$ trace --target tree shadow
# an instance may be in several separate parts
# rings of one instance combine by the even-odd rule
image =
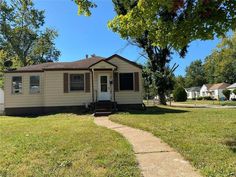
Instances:
[[[132,114],[148,114],[152,115],[159,114],[174,113],[183,113],[188,112],[190,111],[179,109],[174,108],[176,109],[174,109],[166,107],[150,106],[148,108],[147,106],[145,110],[130,110],[124,111],[129,113]]]
[[[236,137],[230,137],[232,138],[228,138],[222,143],[225,144],[232,152],[236,153]]]

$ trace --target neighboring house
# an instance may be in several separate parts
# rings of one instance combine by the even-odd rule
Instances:
[[[46,63],[24,67],[11,71],[7,71],[5,74],[5,113],[8,115],[12,115],[28,113],[35,113],[48,112],[56,110],[69,109],[84,109],[89,106],[92,108],[96,107],[96,103],[112,103],[112,107],[118,108],[140,108],[143,102],[142,95],[142,71],[141,66],[116,54],[106,58],[104,58],[93,55],[92,57],[73,62],[66,62]]]
[[[203,97],[207,96],[211,96],[211,91],[210,93],[209,88],[214,84],[205,84],[201,87],[200,92],[200,96]]]
[[[231,90],[230,100],[235,99],[236,99],[236,95],[233,93],[232,92],[235,88],[236,90],[236,83],[233,84],[227,87],[228,90]]]
[[[201,87],[190,87],[192,88],[187,88],[185,89],[187,93],[187,98],[190,99],[194,99],[199,97],[200,95],[200,91]]]
[[[200,96],[205,97],[205,96],[209,96],[213,98],[213,99],[217,99],[217,100],[221,99],[225,99],[225,97],[222,92],[223,90],[227,88],[230,84],[224,83],[219,83],[215,84],[205,84],[201,87],[200,92]]]

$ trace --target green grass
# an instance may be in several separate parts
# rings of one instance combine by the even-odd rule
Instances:
[[[236,106],[236,101],[226,101],[210,100],[188,100],[184,102],[178,102],[176,103],[184,104],[205,105],[215,105],[230,106]],[[152,106],[156,104],[152,101],[154,100],[144,100],[144,103],[147,105]],[[169,103],[169,102],[170,101],[166,102]]]
[[[188,100],[185,102],[179,102],[177,103],[185,104],[189,104],[204,105],[218,105],[227,106],[225,105],[230,106],[236,106],[236,101],[226,101],[210,100]]]
[[[122,113],[113,115],[109,118],[113,121],[133,127],[148,131],[160,138],[178,151],[198,169],[199,169],[204,176],[213,177],[236,177],[236,109],[189,109],[185,108],[181,109],[166,107],[148,107],[147,111],[136,111],[128,113]]]
[[[136,176],[140,176],[140,172],[131,146],[122,136],[115,132],[95,125],[92,118],[88,116],[80,116],[73,114],[55,114],[57,115],[52,115],[35,118],[27,118],[5,117],[0,117],[0,176],[51,176],[57,176],[102,177],[107,176],[111,177]]]

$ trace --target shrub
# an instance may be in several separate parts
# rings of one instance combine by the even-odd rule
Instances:
[[[213,100],[211,96],[206,96],[202,98],[205,100]]]
[[[234,93],[236,96],[236,89],[235,89],[231,92]]]
[[[174,101],[179,102],[188,100],[187,99],[187,94],[184,88],[182,87],[178,87],[173,91],[173,95]]]
[[[232,91],[226,89],[222,91],[223,94],[227,100],[229,100],[231,92]]]
[[[202,98],[201,96],[196,99],[198,100],[203,100],[203,96]]]
[[[196,100],[196,98],[192,98],[192,100]]]

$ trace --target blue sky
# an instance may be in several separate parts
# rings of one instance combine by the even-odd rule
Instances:
[[[124,49],[127,43],[128,42],[120,38],[118,34],[112,32],[107,26],[107,22],[112,19],[115,15],[112,2],[111,0],[100,0],[94,1],[97,3],[98,7],[92,11],[92,16],[88,17],[78,16],[77,11],[77,6],[70,0],[34,0],[35,4],[38,9],[45,10],[45,26],[52,28],[58,31],[59,35],[55,42],[57,47],[61,51],[61,55],[58,61],[73,61],[85,58],[85,54],[94,54],[101,56],[108,57],[116,53],[131,60],[143,63],[147,60],[139,57],[140,49],[130,45]],[[219,41],[220,40],[216,39],[212,41],[196,41],[190,44],[189,50],[187,55],[184,59],[180,59],[177,55],[174,55],[170,65],[176,63],[180,65],[175,72],[176,75],[184,75],[186,66],[188,66],[194,59],[204,59],[216,46]]]

